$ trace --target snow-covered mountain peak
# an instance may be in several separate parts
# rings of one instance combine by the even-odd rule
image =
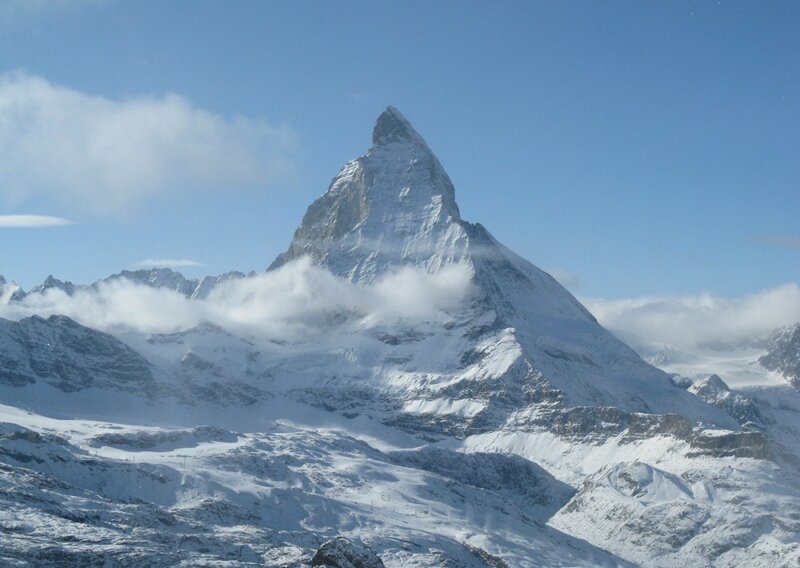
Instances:
[[[633,412],[682,413],[716,424],[730,419],[674,385],[664,373],[646,364],[629,348],[601,327],[587,310],[553,278],[498,242],[483,226],[462,220],[456,203],[454,187],[435,155],[402,115],[390,106],[378,119],[373,136],[374,144],[365,155],[346,163],[325,193],[310,205],[287,251],[279,256],[270,268],[275,268],[304,255],[336,274],[365,287],[380,281],[384,274],[406,267],[435,274],[452,265],[468,266],[476,292],[455,317],[467,328],[462,336],[498,345],[513,365],[492,368],[504,381],[488,382],[477,377],[455,382],[447,396],[471,400],[479,389],[487,390],[481,403],[487,424],[499,422],[505,413],[540,399],[570,406],[611,406]],[[451,366],[488,364],[490,349],[469,344]],[[433,404],[419,393],[413,402],[403,402],[410,408],[428,408]],[[443,395],[439,391],[423,395],[440,401]],[[410,389],[403,385],[404,398]]]
[[[373,134],[373,145],[366,154],[347,163],[333,180],[327,191],[310,206],[295,234],[289,250],[278,257],[270,268],[275,268],[301,256],[308,255],[337,274],[361,283],[371,282],[379,275],[397,265],[412,264],[434,272],[447,263],[463,261],[468,241],[456,202],[453,185],[438,160],[421,137],[397,110],[390,107],[378,117]]]
[[[119,279],[125,279],[132,282],[145,285],[156,288],[163,288],[173,290],[188,296],[189,296],[197,285],[196,281],[188,280],[180,273],[169,268],[153,268],[149,269],[142,269],[134,271],[125,270],[104,280],[108,282]]]
[[[62,281],[56,278],[52,275],[49,275],[42,284],[32,289],[29,293],[32,294],[41,293],[51,289],[57,289],[62,291],[71,296],[75,291],[75,286],[73,283],[66,281]]]
[[[389,144],[406,143],[411,143],[420,145],[426,148],[428,147],[424,140],[416,131],[407,119],[394,107],[388,106],[384,112],[377,119],[373,130],[372,141],[374,146],[380,146]]]

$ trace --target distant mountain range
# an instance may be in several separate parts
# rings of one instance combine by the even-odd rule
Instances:
[[[10,295],[9,300],[18,302],[30,295],[42,294],[52,289],[59,290],[72,297],[77,290],[86,290],[97,289],[100,285],[122,280],[158,289],[172,290],[192,299],[204,299],[214,287],[223,282],[247,277],[244,273],[234,271],[215,276],[206,276],[200,279],[187,279],[180,273],[168,268],[154,268],[133,271],[125,270],[89,285],[77,285],[67,281],[62,281],[50,275],[45,280],[42,284],[34,287],[28,291],[18,288]],[[0,285],[6,284],[5,279],[0,275]]]

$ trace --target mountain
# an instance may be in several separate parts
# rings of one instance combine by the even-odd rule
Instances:
[[[187,279],[179,272],[166,268],[154,268],[154,269],[131,271],[125,270],[97,282],[93,286],[124,280],[158,289],[172,290],[188,298],[195,299],[205,299],[214,288],[224,282],[241,279],[247,277],[243,272],[234,271],[215,276],[206,276],[200,279]]]
[[[800,389],[800,323],[778,331],[771,337],[767,352],[759,359],[759,363],[768,370],[775,371],[782,375],[794,386]]]
[[[50,274],[41,285],[35,287],[28,292],[28,294],[40,294],[52,289],[57,289],[62,291],[68,295],[73,295],[76,288],[74,284],[56,279]]]
[[[484,227],[461,219],[452,182],[424,140],[395,108],[389,107],[377,118],[369,151],[344,166],[325,193],[310,206],[288,247],[260,278],[244,280],[241,273],[190,281],[170,270],[126,271],[72,292],[96,293],[102,286],[125,282],[181,293],[180,304],[232,309],[207,294],[243,285],[230,318],[160,334],[113,327],[110,334],[59,316],[0,322],[0,528],[0,563],[7,565],[148,565],[464,567],[603,566],[798,566],[800,555],[800,391],[786,384],[744,391],[709,373],[695,380],[671,376],[648,364],[606,329],[557,281],[498,242]],[[306,333],[269,333],[235,323],[250,306],[240,303],[271,280],[284,282],[301,303],[330,302],[327,310],[289,311],[289,329],[300,320]],[[791,368],[793,336],[775,341],[776,368]],[[449,300],[429,309],[418,309],[432,289]],[[269,327],[276,314],[267,311],[257,321]]]
[[[287,251],[270,266],[273,270],[305,255],[335,274],[365,286],[398,267],[413,266],[434,273],[451,264],[469,267],[478,292],[475,302],[460,316],[459,331],[472,340],[451,364],[453,369],[464,367],[476,368],[483,360],[492,381],[481,374],[450,373],[447,383],[420,393],[419,404],[426,405],[445,397],[449,400],[478,399],[485,403],[483,417],[459,417],[473,422],[482,418],[486,428],[496,426],[508,409],[529,406],[555,411],[562,408],[612,407],[626,413],[674,413],[730,425],[730,418],[675,387],[666,374],[644,362],[637,354],[600,326],[590,313],[552,277],[498,243],[484,227],[461,220],[452,183],[439,162],[420,135],[396,109],[389,107],[377,120],[372,137],[373,145],[366,154],[346,164],[334,179],[328,190],[309,207]],[[502,349],[513,364],[494,368],[488,360]]]
[[[47,384],[59,390],[69,392],[93,387],[123,389],[145,394],[152,383],[152,375],[149,363],[136,352],[110,335],[84,327],[64,316],[51,316],[46,319],[34,316],[17,322],[0,319],[0,383],[12,386],[23,386],[27,384]]]
[[[18,288],[11,294],[8,301],[15,302],[22,301],[26,296],[40,294],[47,292],[48,290],[55,289],[59,290],[69,295],[73,295],[76,289],[79,289],[74,284],[56,279],[53,275],[49,275],[42,284],[35,287],[28,292]]]

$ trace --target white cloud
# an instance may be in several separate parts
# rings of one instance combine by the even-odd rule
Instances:
[[[88,94],[21,72],[0,74],[0,189],[9,201],[16,204],[31,196],[51,198],[95,212],[121,211],[145,198],[169,192],[192,189],[224,190],[266,185],[293,175],[291,156],[296,146],[295,134],[287,127],[275,127],[263,120],[239,116],[228,118],[200,109],[178,95],[146,96],[117,100]]]
[[[800,321],[800,286],[795,283],[790,283],[740,298],[721,298],[707,294],[677,297],[657,297],[615,300],[584,298],[580,299],[602,324],[625,340],[636,345],[668,345],[688,350],[700,348],[731,349],[760,342],[777,329]]]
[[[466,299],[472,291],[472,271],[464,265],[453,265],[433,274],[409,268],[388,274],[370,286],[361,287],[322,268],[305,258],[287,264],[279,269],[250,278],[229,281],[214,290],[206,300],[189,300],[172,290],[156,289],[122,279],[102,283],[96,288],[81,289],[71,297],[56,288],[26,297],[22,302],[0,305],[0,318],[17,319],[35,314],[41,315],[64,314],[90,327],[108,331],[175,332],[208,321],[235,332],[260,338],[296,341],[334,337],[342,330],[402,321],[410,325],[442,317]]]
[[[0,215],[0,228],[36,228],[60,226],[74,224],[71,220],[59,217],[36,215]]]
[[[148,258],[150,259],[145,259],[136,263],[136,267],[151,268],[169,268],[192,267],[198,267],[207,266],[203,263],[198,261],[187,259],[164,259]]]

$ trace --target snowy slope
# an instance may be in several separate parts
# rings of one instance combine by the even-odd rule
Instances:
[[[543,525],[542,519],[564,504],[574,492],[526,460],[494,454],[477,454],[460,458],[450,450],[415,448],[413,438],[403,438],[403,448],[391,432],[387,441],[379,427],[359,423],[369,444],[323,416],[304,413],[307,424],[290,419],[292,406],[286,402],[262,407],[259,412],[228,415],[241,429],[135,426],[87,420],[53,419],[0,406],[6,423],[0,426],[0,497],[2,501],[0,555],[6,565],[91,565],[110,561],[112,565],[307,566],[320,543],[339,534],[367,544],[387,566],[616,566],[626,564],[605,552]],[[266,411],[272,420],[265,424],[258,419]]]
[[[88,294],[114,283],[166,291],[214,321],[155,332],[117,325],[100,332],[61,316],[0,322],[0,482],[2,489],[0,556],[6,564],[229,565],[302,566],[321,556],[378,558],[386,566],[734,566],[793,566],[799,557],[800,393],[781,379],[786,393],[771,389],[734,390],[712,371],[694,381],[677,379],[647,363],[609,332],[555,280],[496,241],[484,227],[461,220],[452,183],[427,144],[398,111],[390,107],[378,118],[369,152],[345,165],[328,190],[310,206],[288,249],[269,269],[299,297],[285,298],[298,311],[274,312],[304,331],[276,336],[270,319],[243,318],[265,276],[245,279],[241,273],[195,281],[168,270],[125,272],[85,288],[47,280],[61,295]],[[303,309],[321,290],[310,285],[331,287],[328,309]],[[213,318],[222,309],[235,312],[228,318]]]
[[[789,511],[797,511],[800,506],[800,492],[779,468],[765,464],[742,463],[721,465],[717,471],[710,472],[704,468],[690,469],[678,476],[641,462],[624,462],[607,466],[584,481],[575,497],[552,521],[553,526],[589,540],[605,542],[610,550],[624,554],[627,558],[649,566],[692,566],[797,565],[800,561],[800,550],[796,541],[800,523]]]

